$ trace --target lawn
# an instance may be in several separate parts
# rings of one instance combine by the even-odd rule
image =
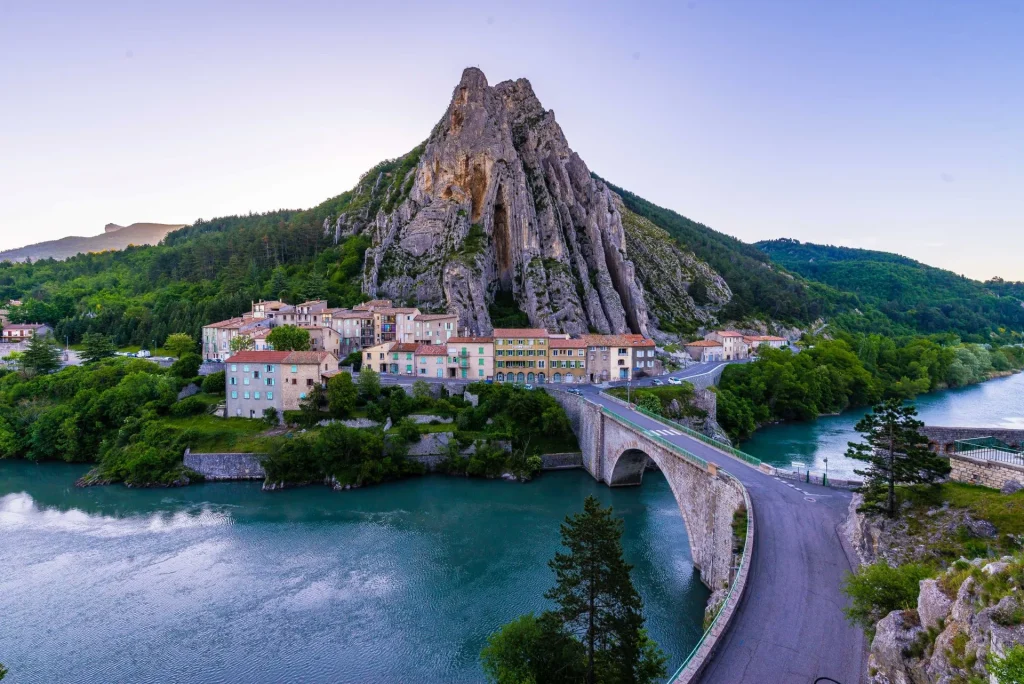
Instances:
[[[221,418],[210,415],[200,415],[191,417],[177,418],[167,417],[160,420],[167,426],[190,431],[193,437],[189,441],[189,448],[202,452],[266,452],[275,440],[280,438],[261,436],[267,427],[262,421],[239,418]]]

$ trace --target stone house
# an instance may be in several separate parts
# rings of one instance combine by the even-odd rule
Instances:
[[[420,377],[444,378],[447,370],[448,348],[445,344],[435,345],[419,344],[414,352],[415,374]]]
[[[271,326],[281,324],[285,316],[291,317],[294,313],[294,307],[278,300],[266,301],[261,300],[252,304],[252,309],[251,313],[253,318],[263,320],[269,320]]]
[[[705,339],[721,343],[723,347],[723,360],[739,360],[747,358],[749,354],[749,348],[747,344],[744,340],[744,335],[736,331],[727,330],[725,331],[714,331],[705,335]]]
[[[30,340],[37,335],[42,336],[51,335],[53,331],[49,325],[37,323],[28,323],[24,324],[5,324],[0,335],[0,340],[4,343],[15,343],[24,342]]]
[[[698,340],[684,344],[684,349],[691,359],[703,363],[722,361],[724,356],[724,349],[722,343],[714,340]]]
[[[351,311],[344,309],[330,309],[324,312],[321,319],[323,324],[332,328],[340,335],[340,355],[344,356],[353,351],[373,345],[375,339],[372,313],[365,311]]]
[[[300,324],[299,327],[307,331],[310,336],[310,349],[313,351],[329,351],[337,357],[341,359],[341,337],[339,333],[331,327],[326,327],[319,325],[312,325]]]
[[[389,359],[388,371],[390,374],[405,375],[416,375],[415,353],[419,345],[409,342],[396,342],[391,345],[388,355]]]
[[[768,347],[778,349],[785,347],[788,343],[787,338],[769,335],[751,335],[742,337],[748,348],[748,354],[755,354],[760,347]]]
[[[379,373],[389,373],[389,351],[394,342],[384,342],[362,349],[362,368],[370,368]]]
[[[326,351],[287,352],[267,351],[242,351],[228,358],[225,363],[227,415],[231,417],[261,418],[266,408],[274,408],[279,412],[297,410],[314,384],[322,384],[324,373],[338,369],[337,357]]]
[[[640,373],[651,375],[660,372],[660,365],[656,359],[654,342],[638,334],[625,334],[621,335],[586,335],[582,338],[587,344],[587,362],[585,376],[586,380],[592,383],[633,380]]]
[[[447,372],[449,378],[457,378],[475,381],[486,381],[495,379],[494,339],[490,337],[452,337],[448,339],[447,348],[448,361]]]
[[[298,410],[301,402],[306,399],[313,385],[325,383],[323,374],[339,368],[337,356],[328,351],[301,351],[299,352],[289,352],[282,364],[282,376],[283,380],[282,389],[283,411]]]
[[[575,339],[556,337],[552,337],[549,342],[548,368],[546,372],[538,373],[538,383],[542,384],[549,381],[555,384],[572,384],[586,381],[587,375],[586,367],[587,363],[587,342],[583,339]]]
[[[326,300],[314,300],[295,305],[294,310],[295,319],[294,324],[301,326],[319,326],[323,323],[322,319],[324,314],[327,310],[327,304]]]

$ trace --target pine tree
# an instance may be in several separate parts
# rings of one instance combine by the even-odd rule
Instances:
[[[99,333],[86,333],[82,339],[83,346],[82,357],[85,362],[89,363],[114,356],[115,348],[109,336]]]
[[[301,295],[307,301],[322,300],[327,298],[328,294],[328,282],[324,276],[314,267],[310,272],[303,284]]]
[[[897,517],[896,485],[931,483],[949,473],[949,463],[929,449],[927,439],[918,430],[925,424],[916,419],[917,411],[913,404],[904,405],[900,399],[889,399],[877,405],[857,423],[856,430],[864,436],[864,443],[850,442],[846,455],[851,458],[867,462],[868,468],[854,472],[864,478],[863,491],[865,502],[864,509],[881,511],[891,518]]]
[[[55,344],[50,336],[34,335],[31,340],[28,347],[23,353],[20,359],[21,369],[28,374],[47,374],[60,368],[62,361],[62,354],[60,348]]]
[[[664,657],[648,639],[644,630],[643,603],[630,578],[631,565],[625,562],[621,544],[623,521],[613,517],[611,508],[602,508],[594,496],[587,496],[582,513],[568,517],[561,527],[562,542],[569,553],[558,552],[549,564],[556,574],[556,585],[544,595],[558,604],[557,613],[570,632],[574,633],[584,645],[587,659],[586,682],[592,684],[598,681],[647,682],[665,676]]]
[[[286,275],[283,268],[279,266],[273,270],[267,291],[267,294],[270,299],[279,299],[281,295],[288,287]]]

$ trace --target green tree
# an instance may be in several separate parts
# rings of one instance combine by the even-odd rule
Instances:
[[[198,354],[190,352],[179,357],[171,366],[169,370],[171,375],[187,380],[191,380],[197,376],[202,360]]]
[[[491,635],[481,653],[481,661],[484,672],[489,681],[499,684],[540,684],[549,683],[580,684],[586,680],[586,656],[582,644],[568,632],[555,614],[551,612],[546,612],[538,617],[531,613],[523,616],[507,624]]]
[[[366,401],[374,401],[380,396],[381,386],[379,374],[371,368],[367,366],[359,373],[358,384],[358,389],[359,397]]]
[[[1003,657],[990,653],[987,660],[986,666],[989,673],[994,675],[999,684],[1024,684],[1024,645],[1014,645],[1007,649]]]
[[[556,574],[556,585],[544,595],[558,605],[555,611],[569,631],[582,641],[586,655],[586,682],[652,682],[665,676],[665,657],[649,639],[644,630],[643,603],[630,578],[631,566],[624,561],[621,543],[623,521],[613,517],[611,508],[602,508],[594,496],[587,496],[583,512],[568,517],[561,527],[562,542],[569,553],[558,552],[549,564]]]
[[[196,346],[192,336],[185,333],[173,333],[167,337],[164,346],[169,351],[175,356],[179,358],[184,354],[195,351]]]
[[[202,388],[203,392],[210,394],[225,394],[226,390],[226,375],[225,371],[216,371],[208,375],[203,379]]]
[[[272,271],[271,278],[268,285],[267,294],[271,299],[278,299],[288,286],[287,279],[284,269],[279,266]]]
[[[428,405],[432,398],[430,387],[426,381],[422,380],[415,380],[412,387],[413,393],[413,397],[417,404],[421,407]]]
[[[8,673],[8,669],[1,663],[0,664],[0,680],[3,680],[7,674]]]
[[[899,399],[889,399],[877,405],[856,424],[856,430],[863,435],[864,443],[850,442],[846,455],[851,458],[867,462],[867,469],[854,471],[865,479],[861,488],[865,501],[864,508],[883,511],[890,518],[897,517],[896,485],[931,483],[947,474],[950,469],[948,462],[929,450],[927,439],[918,431],[924,424],[916,419],[917,411],[912,404],[903,404]]]
[[[307,301],[321,300],[326,299],[328,292],[328,281],[318,269],[313,268],[303,283],[301,293],[302,297]]]
[[[273,328],[267,336],[267,342],[272,346],[275,351],[306,351],[310,349],[311,344],[309,332],[306,330],[293,325],[284,325]]]
[[[82,339],[83,349],[81,356],[86,363],[90,363],[114,356],[115,348],[109,336],[101,333],[94,333],[90,332],[85,334]]]
[[[308,428],[312,427],[324,418],[321,409],[325,399],[325,393],[322,387],[319,383],[315,382],[306,394],[306,396],[300,403],[300,420],[303,425]]]
[[[242,351],[255,349],[255,342],[251,335],[243,334],[238,334],[229,340],[229,349],[234,354]]]
[[[22,354],[20,360],[21,369],[28,375],[38,375],[51,373],[60,367],[62,354],[60,348],[55,344],[50,336],[36,335],[30,340],[28,348]]]
[[[658,397],[651,394],[642,394],[637,401],[637,407],[658,415],[662,415],[662,405],[660,400]]]
[[[352,380],[351,374],[343,372],[330,378],[327,383],[327,398],[329,413],[336,418],[346,418],[355,407],[358,396],[358,388]]]

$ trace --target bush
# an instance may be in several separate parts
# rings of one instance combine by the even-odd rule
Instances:
[[[406,442],[411,443],[415,443],[419,441],[421,436],[418,426],[410,419],[406,417],[399,420],[394,428],[399,437]]]
[[[495,478],[500,476],[505,472],[508,454],[500,447],[479,441],[476,446],[475,453],[470,456],[467,468],[467,474],[478,477]]]
[[[852,601],[852,605],[845,609],[847,617],[852,623],[860,625],[868,634],[872,634],[876,623],[894,610],[916,608],[919,589],[919,582],[930,577],[934,574],[932,569],[924,565],[911,563],[892,568],[883,561],[879,561],[874,564],[862,568],[855,573],[848,575],[843,589]]]
[[[226,375],[224,371],[217,371],[206,376],[202,382],[202,391],[208,394],[225,394],[226,389],[225,384]]]
[[[1006,650],[1004,656],[1000,657],[990,653],[986,665],[990,674],[994,676],[1000,684],[1024,684],[1024,645],[1015,645]]]
[[[174,417],[186,417],[193,416],[205,413],[207,409],[207,404],[197,397],[192,396],[177,402],[170,407],[170,415]]]
[[[279,425],[279,414],[277,409],[273,407],[268,407],[263,411],[262,418],[263,422],[267,424],[270,427],[275,427]]]
[[[177,377],[185,379],[190,379],[196,376],[202,363],[202,359],[198,354],[192,353],[186,353],[174,362],[170,368],[170,373]]]

